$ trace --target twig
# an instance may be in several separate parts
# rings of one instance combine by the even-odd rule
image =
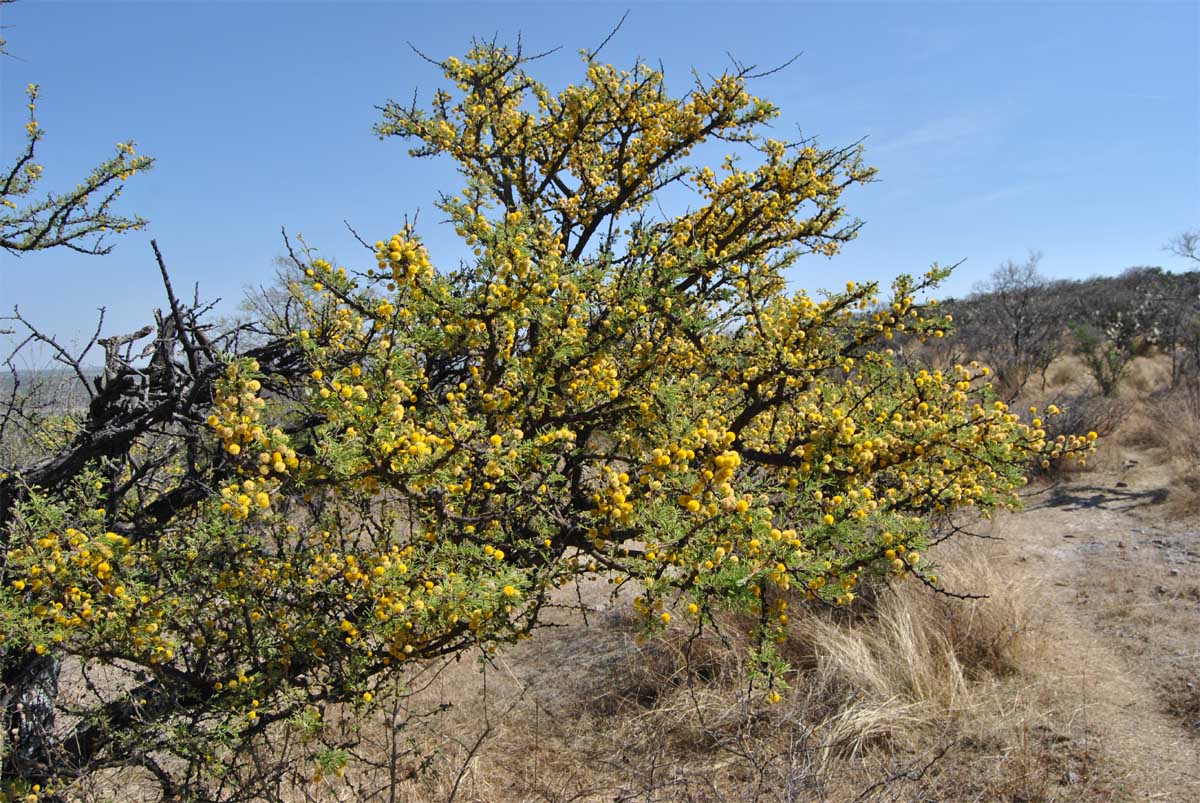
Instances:
[[[601,43],[594,49],[588,52],[586,57],[589,61],[595,58],[616,34],[621,28],[630,13],[628,8],[622,16],[616,25],[607,35]]]
[[[852,803],[859,803],[866,800],[871,793],[896,781],[902,780],[915,781],[921,780],[930,769],[947,754],[947,753],[957,742],[951,742],[945,745],[930,761],[918,769],[906,769],[892,775],[866,788]]]
[[[171,308],[177,331],[177,336],[184,349],[192,377],[196,377],[200,371],[193,344],[188,336],[178,302],[174,293],[164,261],[158,245],[155,239],[151,239],[151,244],[163,281]]]

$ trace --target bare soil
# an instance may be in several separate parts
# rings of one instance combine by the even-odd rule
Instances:
[[[1200,512],[1178,502],[1190,492],[1162,456],[1142,451],[1117,451],[1116,459],[1104,461],[1114,468],[1070,475],[1062,482],[1031,489],[1024,511],[997,517],[985,533],[1005,538],[997,556],[1027,566],[1046,583],[1051,603],[1044,624],[1050,664],[1045,671],[1058,676],[1076,693],[1077,715],[1114,772],[1123,777],[1131,800],[1200,801]]]

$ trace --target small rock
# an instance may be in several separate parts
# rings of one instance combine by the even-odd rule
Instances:
[[[1080,775],[1076,771],[1072,770],[1068,770],[1066,777],[1066,782],[1070,785],[1075,785],[1079,784],[1081,780]]]
[[[1180,571],[1177,569],[1172,569],[1169,571],[1169,575],[1174,577],[1180,575]]]
[[[1119,488],[1124,488],[1128,487],[1128,483],[1121,481],[1120,481],[1116,483],[1116,487]]]
[[[1160,584],[1161,585],[1156,585],[1154,591],[1158,594],[1162,595],[1167,593],[1168,589],[1164,586]]]
[[[1118,541],[1117,546],[1120,549],[1125,549],[1125,543],[1122,541]]]

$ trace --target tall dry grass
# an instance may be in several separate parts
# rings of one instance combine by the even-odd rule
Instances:
[[[1169,487],[1166,511],[1175,518],[1200,519],[1200,377],[1188,377],[1171,387],[1169,364],[1164,356],[1135,360],[1124,396],[1128,409],[1121,418],[1119,428],[1110,440],[1109,451],[1121,451],[1124,459],[1159,466]]]
[[[1040,657],[1036,598],[1021,578],[1001,574],[986,558],[952,547],[943,551],[943,585],[990,596],[970,602],[939,596],[911,582],[883,590],[854,612],[793,605],[793,635],[780,648],[794,665],[782,703],[768,706],[747,679],[748,623],[731,615],[698,631],[676,630],[640,645],[625,601],[593,599],[590,627],[576,621],[488,664],[452,666],[410,706],[450,705],[443,715],[406,732],[416,777],[391,782],[384,774],[388,730],[375,724],[343,776],[291,789],[290,800],[487,801],[655,801],[1045,800],[1063,776],[1063,728],[1051,714],[1054,694],[1029,669]]]

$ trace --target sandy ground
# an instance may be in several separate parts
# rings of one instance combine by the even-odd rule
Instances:
[[[1043,580],[1050,600],[1044,623],[1050,672],[1060,676],[1076,694],[1076,715],[1107,761],[1112,761],[1136,800],[1200,801],[1200,521],[1167,502],[1180,491],[1162,464],[1143,455],[1123,454],[1116,469],[1075,474],[1057,485],[1032,488],[1023,511],[997,517],[983,532],[1006,539],[998,549]]]

